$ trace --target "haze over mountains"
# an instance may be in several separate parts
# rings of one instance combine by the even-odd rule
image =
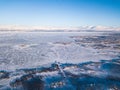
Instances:
[[[120,27],[116,27],[104,26],[86,26],[72,27],[68,26],[70,27],[53,27],[49,26],[45,27],[41,26],[27,26],[23,25],[25,26],[21,25],[0,25],[0,31],[79,31],[84,30],[88,30],[92,31],[90,30],[101,31],[120,31]]]

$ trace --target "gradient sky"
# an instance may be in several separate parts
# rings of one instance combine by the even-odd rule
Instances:
[[[120,0],[0,0],[0,24],[5,25],[30,25],[49,26],[77,26],[95,25],[114,26],[120,26]]]

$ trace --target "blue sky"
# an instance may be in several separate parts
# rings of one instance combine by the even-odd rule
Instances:
[[[0,24],[5,25],[28,25],[33,26],[31,25],[48,26],[81,26],[94,25],[113,26],[120,26],[120,0],[0,0]]]

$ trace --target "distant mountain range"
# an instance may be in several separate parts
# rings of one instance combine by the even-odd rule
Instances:
[[[86,26],[72,27],[46,27],[34,26],[30,26],[16,25],[0,25],[0,31],[49,31],[47,32],[52,31],[62,31],[62,32],[66,31],[70,32],[75,31],[120,31],[120,27],[116,27],[102,26]]]

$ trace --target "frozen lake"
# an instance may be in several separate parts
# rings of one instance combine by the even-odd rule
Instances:
[[[116,58],[119,53],[119,49],[116,49],[114,48],[117,47],[119,48],[119,35],[114,35],[110,32],[105,32],[107,33],[101,32],[20,32],[17,33],[0,33],[0,69],[3,70],[7,70],[9,69],[14,70],[20,68],[29,68],[38,66],[46,64],[55,62],[55,61],[59,62],[70,63],[79,63],[89,61],[109,60],[113,58]],[[113,42],[112,40],[113,38]]]
[[[91,80],[89,83],[92,85],[94,83],[93,78],[99,77],[105,78],[107,74],[105,73],[112,69],[116,70],[116,76],[112,76],[115,77],[120,78],[119,75],[118,69],[120,65],[119,61],[120,57],[120,32],[0,32],[0,90],[13,90],[13,89],[9,88],[10,86],[15,87],[13,86],[12,85],[17,81],[13,81],[14,80],[19,77],[26,75],[26,72],[29,74],[29,72],[25,71],[26,70],[33,72],[34,70],[34,74],[40,76],[48,75],[43,80],[46,84],[44,85],[48,85],[48,83],[51,83],[51,84],[56,81],[58,82],[59,81],[60,77],[68,77],[66,78],[70,81],[64,81],[68,83],[69,83],[71,89],[69,90],[76,90],[75,88],[79,88],[78,90],[83,90],[82,88],[78,87],[76,86],[78,85],[79,86],[79,84],[75,84],[76,83],[83,83],[80,81],[75,81],[75,79],[72,79],[75,83],[73,84],[70,83],[71,77],[70,79],[69,75],[73,74],[74,77],[81,77],[81,73],[87,75],[85,74],[90,75],[90,72],[93,77],[87,77]],[[24,86],[21,85],[20,87],[16,86],[14,90],[24,90]],[[54,64],[57,65],[57,70],[52,69],[52,71],[48,69],[48,67],[50,68],[54,68],[50,65]],[[62,84],[66,84],[64,83],[59,82],[57,87],[55,85],[56,89],[60,84],[61,86],[62,90],[63,90],[69,87],[62,87]],[[52,77],[59,77],[59,79],[51,80],[53,79],[48,78],[49,76]],[[50,87],[44,86],[46,89],[54,88],[56,90],[54,86],[54,85]],[[47,67],[47,72],[40,68],[43,67]],[[119,89],[103,89],[105,90],[117,90]],[[85,80],[84,83],[89,82],[84,77]],[[119,82],[115,87],[120,89],[117,85],[119,86]],[[104,80],[100,85],[107,82],[105,81]],[[88,85],[88,89],[83,89],[85,90],[89,90],[90,87]],[[106,85],[111,85],[112,81]],[[40,89],[31,89],[32,90],[42,90]],[[55,63],[61,63],[60,66]],[[4,75],[8,75],[7,79]],[[10,84],[11,80],[14,83]],[[91,90],[99,90],[97,89],[90,89]],[[58,72],[62,73],[60,76]],[[86,88],[84,86],[84,85],[80,87]],[[94,70],[88,70],[88,68]],[[43,70],[41,74],[41,71],[38,70]],[[98,82],[100,80],[97,78]],[[29,89],[25,89],[25,90],[29,90]],[[116,64],[117,62],[117,65],[113,65]],[[109,74],[112,75],[114,74]]]

